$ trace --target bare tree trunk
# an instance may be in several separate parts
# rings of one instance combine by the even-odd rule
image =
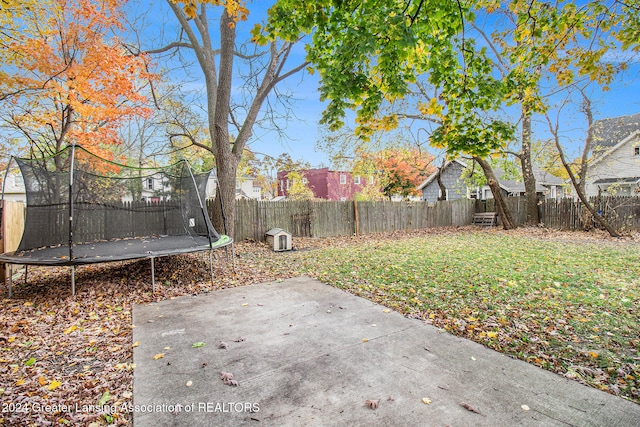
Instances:
[[[446,189],[446,188],[442,181],[441,177],[446,161],[443,157],[442,165],[438,169],[436,177],[437,183],[440,189],[440,193],[441,193],[437,199],[437,201],[442,201],[447,200]]]
[[[482,168],[494,198],[496,209],[505,230],[509,230],[517,228],[510,211],[505,201],[498,181],[489,163],[480,157],[474,156],[473,158],[480,166]]]
[[[194,18],[187,18],[179,4],[175,4],[172,0],[167,0],[168,5],[172,9],[189,41],[178,43],[179,47],[192,49],[204,74],[206,84],[208,121],[211,144],[210,150],[216,160],[216,172],[219,185],[214,206],[213,223],[218,231],[224,231],[234,237],[236,172],[247,142],[251,136],[253,127],[268,95],[278,82],[305,69],[308,63],[304,62],[289,70],[283,70],[294,43],[281,43],[280,48],[275,41],[270,44],[268,64],[259,67],[262,78],[256,77],[256,81],[260,81],[250,105],[246,105],[246,116],[242,123],[237,123],[231,115],[231,93],[235,52],[236,32],[233,20],[227,13],[226,9],[222,11],[219,26],[220,49],[214,49],[212,41],[218,38],[210,32],[206,3],[200,3],[198,15]],[[236,128],[238,134],[232,142],[230,138],[229,125],[230,120]],[[175,48],[176,44],[172,44],[164,48],[154,50],[153,53],[159,53]],[[216,55],[219,59],[216,64]]]
[[[581,186],[578,180],[570,166],[566,160],[563,149],[560,143],[558,129],[558,124],[553,125],[549,116],[545,114],[547,121],[562,163],[570,178],[572,184],[579,198],[584,206],[598,223],[613,237],[621,237],[621,235],[602,217],[588,200],[583,189],[584,185]]]
[[[533,171],[531,156],[531,115],[527,108],[523,106],[522,119],[521,153],[519,157],[520,159],[525,189],[526,205],[526,224],[532,226],[537,226],[539,223],[538,199],[536,189],[536,180]]]
[[[585,114],[587,118],[587,134],[584,148],[582,153],[580,167],[578,172],[579,180],[577,184],[582,194],[586,194],[586,179],[588,164],[588,157],[593,141],[593,115],[591,107],[591,102],[582,89],[580,90],[583,100],[582,110]]]
[[[214,119],[209,128],[212,139],[212,146],[215,150],[217,176],[219,183],[219,189],[216,193],[216,197],[213,222],[218,229],[226,230],[226,234],[233,236],[235,219],[235,202],[236,172],[240,158],[232,154],[228,128],[228,122],[233,72],[234,51],[236,35],[235,26],[225,9],[222,13],[220,21],[220,39],[219,74],[214,112],[209,111],[209,117]],[[214,93],[209,93],[208,97],[213,97]]]

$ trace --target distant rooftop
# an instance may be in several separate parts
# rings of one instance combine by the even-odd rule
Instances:
[[[595,121],[593,125],[593,134],[594,138],[592,144],[592,150],[595,152],[610,148],[616,145],[635,131],[640,130],[640,113],[632,115],[605,119]]]

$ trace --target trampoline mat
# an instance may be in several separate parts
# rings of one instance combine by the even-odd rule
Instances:
[[[68,246],[47,247],[26,251],[7,253],[0,255],[0,262],[12,264],[45,265],[73,265],[108,262],[133,259],[157,257],[196,252],[222,247],[234,242],[229,236],[223,235],[216,241],[211,244],[206,236],[196,236],[182,235],[180,236],[157,236],[141,238],[133,238],[78,244],[73,247],[73,259],[69,258]]]

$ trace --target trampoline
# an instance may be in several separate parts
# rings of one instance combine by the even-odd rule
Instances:
[[[149,258],[151,262],[152,286],[155,291],[154,258],[179,254],[209,251],[210,273],[213,281],[212,250],[234,243],[229,236],[219,234],[212,225],[205,203],[206,189],[210,173],[195,173],[185,160],[164,167],[148,168],[134,168],[107,160],[95,155],[79,146],[71,146],[50,157],[28,159],[11,157],[10,163],[15,160],[21,170],[26,192],[26,211],[24,231],[17,251],[0,254],[0,263],[43,266],[66,265],[72,267],[72,293],[75,294],[75,266],[86,264]],[[9,274],[9,294],[12,294],[11,274]]]

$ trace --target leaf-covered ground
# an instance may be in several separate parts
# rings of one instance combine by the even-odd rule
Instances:
[[[69,268],[29,268],[28,284],[16,283],[13,298],[0,301],[0,425],[131,425],[131,418],[125,411],[107,415],[98,410],[102,404],[118,408],[132,403],[133,352],[131,308],[135,304],[307,274],[457,334],[482,343],[494,349],[640,403],[640,330],[639,309],[640,246],[632,236],[616,241],[598,233],[561,233],[535,229],[510,231],[446,228],[442,229],[326,239],[294,239],[297,252],[274,253],[264,244],[247,242],[235,244],[235,271],[224,250],[215,252],[213,285],[209,278],[208,258],[197,254],[156,259],[156,293],[151,292],[149,260],[80,267],[76,270],[77,296],[71,296]]]

